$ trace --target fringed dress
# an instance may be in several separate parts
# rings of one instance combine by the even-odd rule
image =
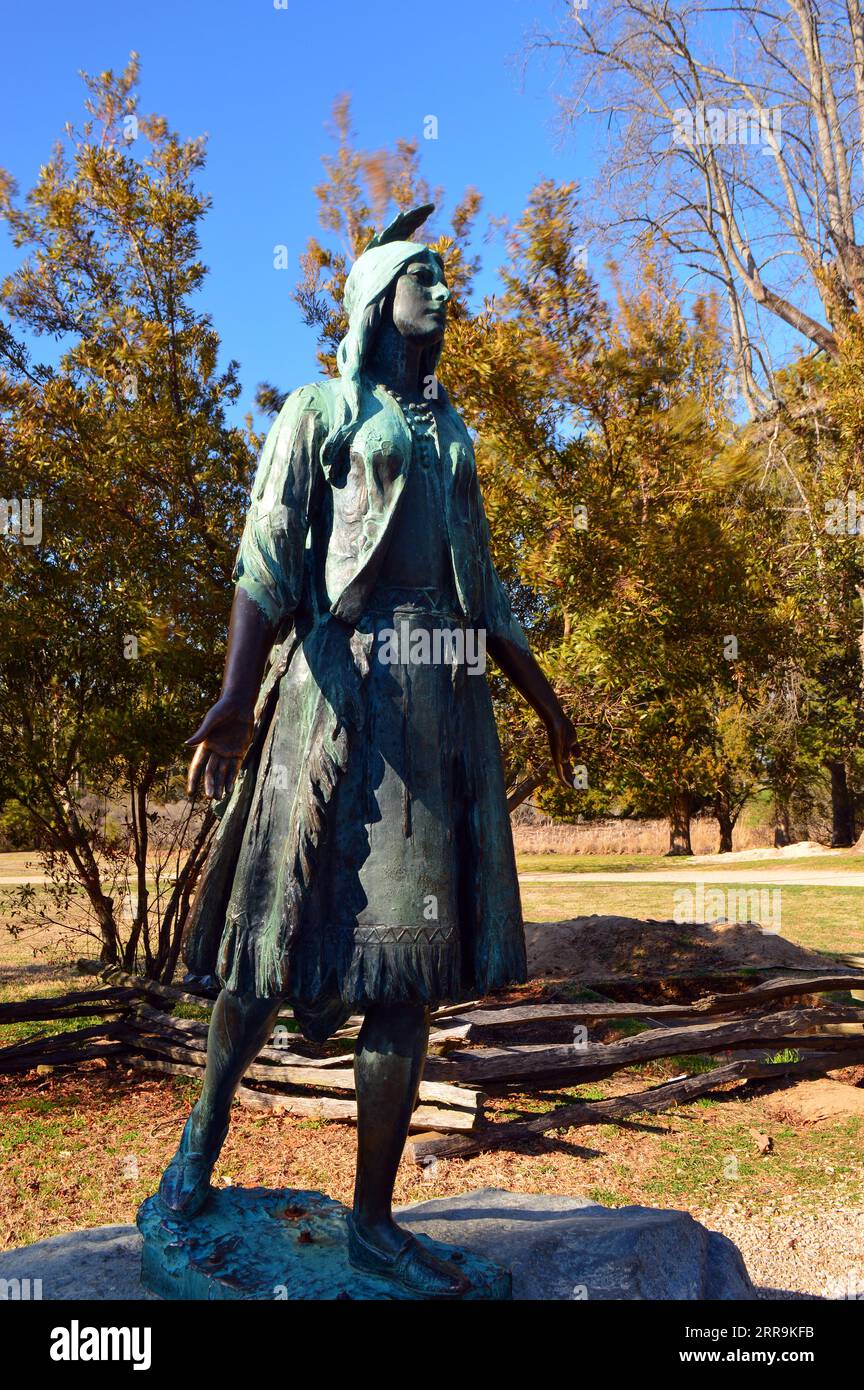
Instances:
[[[431,1006],[471,997],[525,978],[524,936],[500,752],[483,662],[485,634],[460,611],[445,520],[445,490],[449,482],[435,430],[415,438],[405,489],[379,573],[353,629],[331,639],[349,643],[358,677],[351,704],[354,720],[338,719],[331,763],[317,761],[322,736],[307,691],[334,662],[316,658],[315,624],[305,640],[302,614],[286,668],[272,687],[269,714],[250,754],[231,807],[239,846],[228,873],[214,874],[226,904],[217,971],[227,988],[286,997],[308,1037],[325,1038],[350,1015],[378,1002],[410,1001]],[[305,759],[314,759],[314,854],[297,850],[297,774]],[[287,902],[298,899],[297,878],[304,880],[293,931],[279,930]],[[338,702],[328,693],[324,714]]]

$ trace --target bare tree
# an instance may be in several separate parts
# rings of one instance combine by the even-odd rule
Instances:
[[[718,285],[725,298],[736,368],[743,393],[753,414],[772,410],[781,393],[776,374],[781,357],[797,342],[836,358],[845,323],[864,308],[864,251],[856,222],[862,205],[862,135],[864,131],[864,20],[860,0],[742,0],[718,5],[701,0],[593,0],[587,9],[571,5],[560,34],[536,33],[531,46],[559,55],[572,79],[563,109],[570,120],[586,112],[607,114],[610,133],[602,199],[604,229],[654,236],[674,250],[682,266]]]

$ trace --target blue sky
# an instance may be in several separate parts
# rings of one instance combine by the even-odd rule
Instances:
[[[432,186],[444,185],[448,210],[468,184],[482,189],[487,214],[518,216],[534,183],[542,176],[591,182],[593,152],[584,141],[561,144],[555,130],[551,73],[535,61],[523,75],[519,59],[532,24],[558,21],[564,0],[440,0],[423,8],[386,0],[288,0],[284,10],[269,0],[152,0],[134,6],[118,0],[41,0],[38,5],[8,7],[3,19],[6,56],[0,100],[0,163],[15,176],[22,192],[30,187],[65,122],[82,116],[83,87],[77,72],[121,68],[133,48],[142,59],[142,110],[162,112],[183,135],[208,134],[208,162],[202,182],[214,201],[204,227],[203,254],[211,272],[202,295],[228,354],[240,360],[244,411],[250,406],[257,383],[266,379],[288,390],[317,375],[314,341],[291,298],[298,256],[318,224],[313,188],[322,176],[321,155],[331,148],[326,129],[335,96],[350,91],[359,144],[368,149],[391,145],[399,138],[419,138],[424,173]],[[485,246],[482,290],[492,290],[501,243]],[[12,269],[19,257],[5,236],[0,241],[0,275]],[[286,244],[292,268],[280,272],[273,268],[273,246]],[[423,120],[428,113],[438,117],[438,140],[423,140]]]

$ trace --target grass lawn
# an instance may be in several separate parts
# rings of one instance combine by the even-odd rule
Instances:
[[[588,883],[580,885],[578,881],[571,884],[533,882],[520,885],[524,916],[528,921],[554,921],[589,915],[617,915],[643,919],[672,920],[675,908],[675,889],[687,885]],[[864,895],[860,889],[811,886],[785,886],[772,892],[780,891],[781,931],[783,936],[805,947],[827,953],[864,954]],[[760,883],[754,878],[753,888]]]
[[[517,868],[519,873],[535,873],[546,872],[561,873],[602,872],[606,871],[621,872],[640,870],[651,872],[681,864],[677,859],[671,861],[663,856],[628,854],[593,854],[577,855],[555,854],[517,854]]]

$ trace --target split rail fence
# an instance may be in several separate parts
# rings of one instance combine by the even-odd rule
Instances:
[[[554,1130],[614,1122],[640,1113],[667,1110],[732,1082],[753,1080],[778,1084],[864,1062],[864,1011],[847,992],[864,989],[864,973],[837,966],[822,973],[775,972],[753,983],[734,976],[715,982],[723,993],[704,988],[695,999],[661,1004],[645,998],[529,1003],[474,1003],[448,1007],[434,1013],[429,1054],[408,1147],[417,1163],[509,1146]],[[0,1025],[89,1021],[85,1026],[37,1034],[0,1048],[0,1074],[22,1073],[41,1066],[62,1068],[100,1057],[142,1073],[200,1077],[204,1066],[210,997],[108,969],[100,986],[53,997],[0,1003]],[[315,1048],[290,1029],[291,1013],[286,1008],[270,1042],[248,1070],[237,1100],[258,1110],[345,1121],[356,1119],[351,1049],[361,1021],[353,1018],[324,1048]],[[487,1094],[541,1094],[601,1080],[623,1070],[671,1058],[689,1062],[690,1069],[668,1081],[605,1099],[557,1104],[523,1119],[491,1122],[483,1117]],[[642,1028],[634,1035],[592,1042],[592,1032],[605,1032],[627,1021]],[[193,1005],[204,1017],[183,1017],[180,1005]]]

